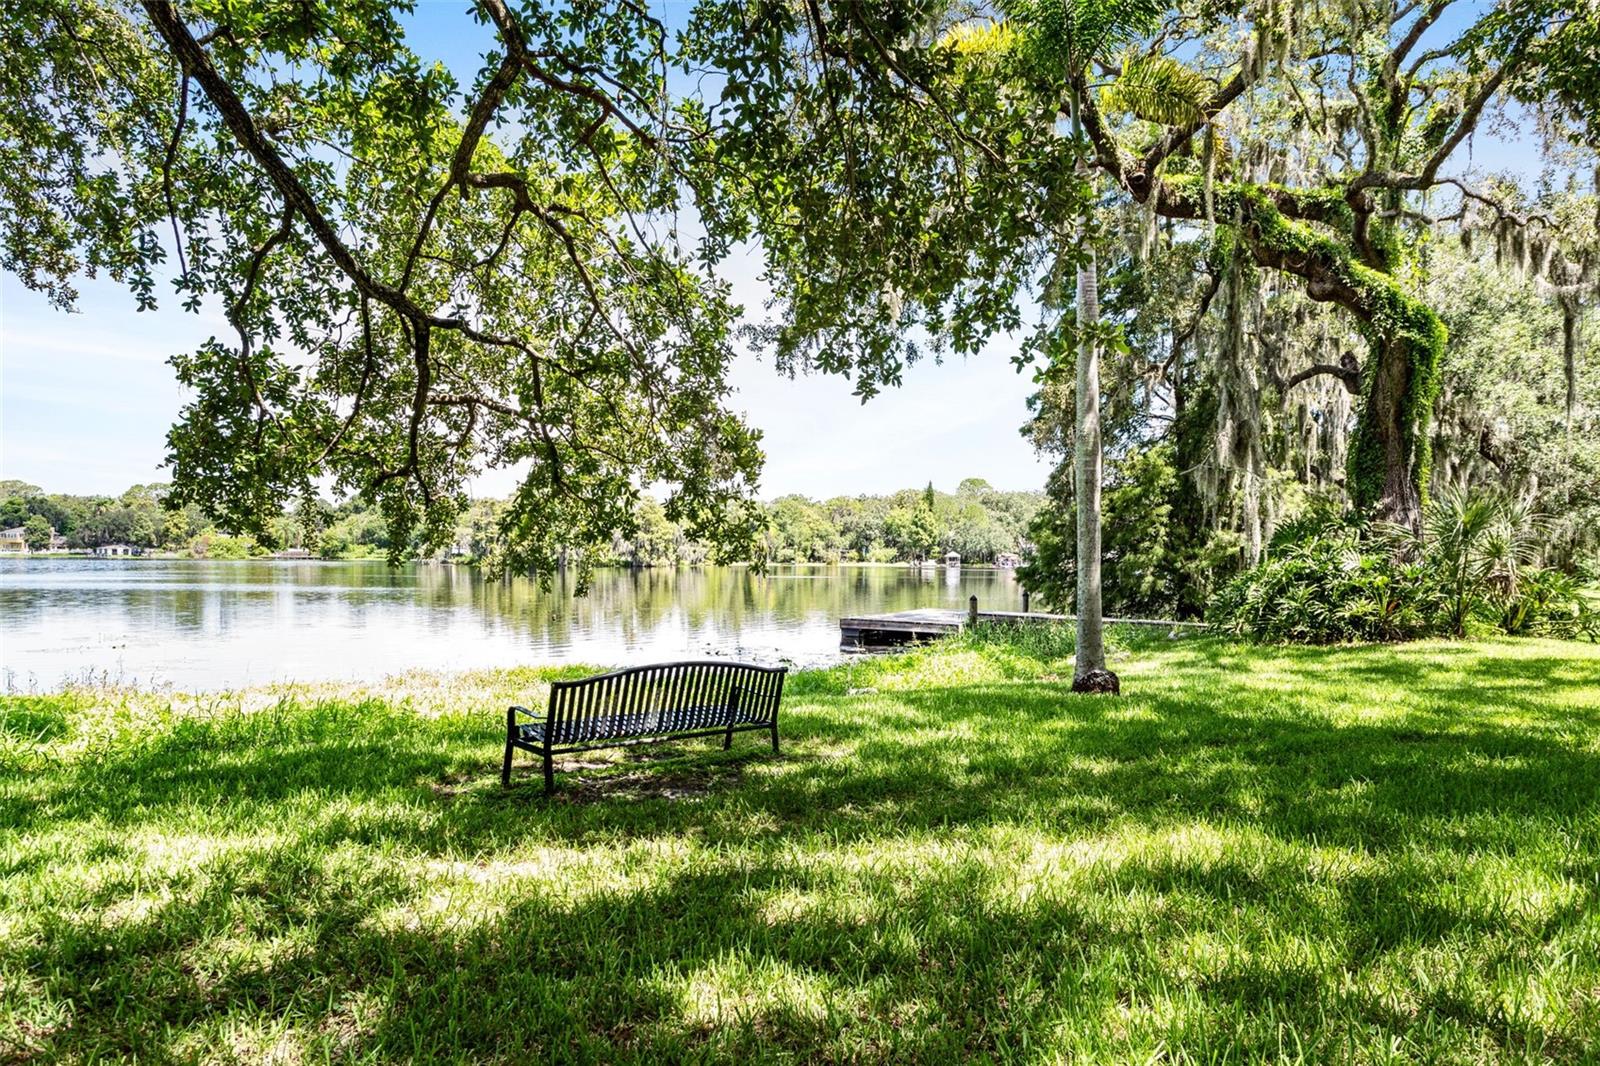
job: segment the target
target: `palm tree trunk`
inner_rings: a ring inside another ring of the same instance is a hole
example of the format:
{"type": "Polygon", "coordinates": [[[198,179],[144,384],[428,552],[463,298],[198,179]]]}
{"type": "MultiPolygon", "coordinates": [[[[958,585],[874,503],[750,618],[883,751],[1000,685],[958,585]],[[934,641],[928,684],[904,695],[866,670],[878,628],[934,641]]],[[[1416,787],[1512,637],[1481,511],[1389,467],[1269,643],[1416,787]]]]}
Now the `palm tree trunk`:
{"type": "MultiPolygon", "coordinates": [[[[1074,490],[1076,502],[1076,623],[1074,692],[1119,692],[1118,677],[1106,668],[1103,639],[1101,552],[1101,498],[1103,466],[1100,408],[1097,259],[1091,242],[1090,207],[1086,207],[1079,233],[1081,259],[1077,271],[1077,319],[1079,345],[1076,362],[1076,421],[1074,447],[1074,490]]],[[[1078,172],[1081,177],[1089,177],[1089,165],[1081,150],[1082,132],[1077,97],[1073,94],[1071,110],[1074,143],[1079,146],[1078,172]]]]}
{"type": "Polygon", "coordinates": [[[1098,283],[1095,253],[1090,248],[1077,272],[1078,325],[1081,332],[1076,363],[1075,496],[1078,504],[1076,516],[1077,600],[1076,678],[1105,668],[1103,641],[1101,556],[1101,486],[1103,462],[1099,402],[1099,350],[1092,330],[1098,319],[1098,283]]]}
{"type": "Polygon", "coordinates": [[[1558,299],[1563,318],[1563,355],[1565,386],[1565,427],[1570,433],[1577,404],[1577,381],[1578,301],[1575,295],[1565,293],[1558,299]]]}

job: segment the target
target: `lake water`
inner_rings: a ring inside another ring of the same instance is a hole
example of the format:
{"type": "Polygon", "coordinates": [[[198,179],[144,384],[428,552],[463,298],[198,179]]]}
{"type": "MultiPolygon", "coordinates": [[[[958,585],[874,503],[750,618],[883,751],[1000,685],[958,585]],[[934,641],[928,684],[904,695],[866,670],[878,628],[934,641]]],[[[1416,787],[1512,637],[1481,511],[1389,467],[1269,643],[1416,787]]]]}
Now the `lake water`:
{"type": "Polygon", "coordinates": [[[124,684],[212,690],[283,681],[374,680],[412,669],[455,670],[575,661],[605,666],[724,656],[767,663],[820,664],[840,658],[838,621],[841,616],[922,607],[963,607],[974,593],[984,609],[1020,610],[1020,588],[1010,571],[808,566],[775,567],[761,575],[743,567],[597,571],[589,595],[579,598],[560,580],[547,594],[528,578],[488,579],[472,568],[427,563],[163,560],[56,558],[0,559],[0,689],[54,688],[68,682],[108,680],[124,684]]]}

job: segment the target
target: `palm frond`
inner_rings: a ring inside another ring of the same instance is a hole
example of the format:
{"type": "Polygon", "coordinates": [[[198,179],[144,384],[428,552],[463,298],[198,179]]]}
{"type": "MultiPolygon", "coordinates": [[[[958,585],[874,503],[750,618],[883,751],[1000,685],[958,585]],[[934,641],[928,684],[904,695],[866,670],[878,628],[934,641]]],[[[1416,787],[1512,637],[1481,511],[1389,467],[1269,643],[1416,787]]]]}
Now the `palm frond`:
{"type": "Polygon", "coordinates": [[[1019,29],[1032,59],[1051,73],[1069,78],[1081,73],[1092,59],[1106,54],[1152,32],[1169,5],[1153,0],[1003,0],[1003,5],[1019,29]]]}
{"type": "Polygon", "coordinates": [[[1150,33],[1158,26],[1169,5],[1151,0],[1067,0],[1066,6],[1073,8],[1080,46],[1092,55],[1106,55],[1150,33]]]}
{"type": "Polygon", "coordinates": [[[952,28],[940,38],[939,45],[950,50],[963,57],[982,58],[996,58],[1012,54],[1019,46],[1019,37],[1012,23],[1002,20],[975,23],[962,23],[952,28]]]}
{"type": "Polygon", "coordinates": [[[1166,125],[1183,125],[1204,120],[1204,104],[1212,96],[1212,83],[1201,74],[1168,56],[1144,54],[1130,51],[1124,57],[1120,76],[1102,91],[1102,103],[1106,110],[1128,112],[1141,119],[1166,125]]]}

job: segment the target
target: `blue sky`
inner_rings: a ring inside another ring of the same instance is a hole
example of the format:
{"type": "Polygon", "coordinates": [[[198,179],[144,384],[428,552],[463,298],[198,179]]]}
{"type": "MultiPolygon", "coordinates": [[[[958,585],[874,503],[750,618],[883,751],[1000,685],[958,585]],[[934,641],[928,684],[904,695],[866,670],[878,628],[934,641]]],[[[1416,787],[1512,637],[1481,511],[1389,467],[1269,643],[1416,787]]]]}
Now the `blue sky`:
{"type": "MultiPolygon", "coordinates": [[[[138,313],[127,290],[106,281],[82,283],[78,314],[61,314],[7,273],[0,281],[0,478],[19,478],[58,492],[117,493],[134,483],[163,479],[164,436],[184,399],[165,360],[229,330],[217,313],[190,315],[168,300],[156,312],[138,313]]],[[[890,490],[928,482],[950,489],[964,476],[981,476],[1006,488],[1040,488],[1048,470],[1018,433],[1031,385],[1008,362],[1015,345],[1000,342],[981,358],[912,367],[903,388],[885,393],[862,407],[842,378],[787,379],[747,354],[734,367],[735,406],[764,432],[768,461],[762,496],[799,492],[817,496],[890,490]]],[[[483,494],[504,495],[512,478],[490,475],[477,487],[483,494]]],[[[736,286],[754,291],[753,280],[731,275],[736,286]]]]}
{"type": "MultiPolygon", "coordinates": [[[[0,477],[25,479],[55,491],[113,494],[134,483],[163,479],[164,437],[184,399],[165,360],[173,353],[193,349],[208,337],[229,332],[218,313],[187,314],[169,300],[157,312],[138,314],[127,291],[109,282],[82,282],[78,314],[59,314],[7,273],[0,277],[0,477]]],[[[733,368],[734,407],[764,432],[768,461],[761,492],[766,498],[796,491],[814,496],[884,491],[927,483],[950,489],[963,477],[980,476],[1003,488],[1042,488],[1049,467],[1019,435],[1032,385],[1009,362],[1017,340],[1001,337],[981,357],[910,367],[903,386],[861,405],[844,379],[821,377],[787,379],[748,353],[733,368]]],[[[473,23],[458,0],[423,1],[409,20],[411,38],[470,85],[490,31],[473,23]]],[[[1488,168],[1532,169],[1529,147],[1481,133],[1460,159],[1488,168]]],[[[760,314],[762,290],[753,258],[727,263],[726,275],[751,313],[760,314]]],[[[512,488],[513,475],[488,475],[475,488],[480,494],[503,495],[512,488]]],[[[673,23],[690,9],[687,2],[653,4],[673,23]]]]}

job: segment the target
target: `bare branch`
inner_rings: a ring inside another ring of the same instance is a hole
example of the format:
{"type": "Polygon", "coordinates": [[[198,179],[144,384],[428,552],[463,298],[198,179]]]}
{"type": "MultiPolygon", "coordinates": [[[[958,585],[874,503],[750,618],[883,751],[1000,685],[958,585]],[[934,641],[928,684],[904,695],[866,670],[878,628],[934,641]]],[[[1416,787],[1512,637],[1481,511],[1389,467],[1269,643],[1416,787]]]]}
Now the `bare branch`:
{"type": "Polygon", "coordinates": [[[533,414],[507,402],[477,393],[453,392],[455,393],[435,393],[428,398],[428,404],[433,406],[482,408],[523,423],[537,429],[545,428],[544,423],[533,414]]]}
{"type": "Polygon", "coordinates": [[[171,139],[168,145],[162,169],[163,190],[172,230],[181,275],[186,277],[188,273],[177,214],[172,177],[172,170],[186,123],[190,80],[186,71],[181,79],[177,114],[171,139]]]}
{"type": "MultiPolygon", "coordinates": [[[[1424,33],[1433,25],[1454,0],[1435,0],[1431,5],[1418,16],[1385,60],[1384,69],[1386,82],[1393,84],[1396,79],[1399,67],[1424,33]]],[[[1409,14],[1409,10],[1396,14],[1397,23],[1409,14]]]]}
{"type": "Polygon", "coordinates": [[[530,51],[520,25],[502,0],[479,0],[479,4],[491,18],[508,50],[508,56],[516,60],[532,79],[559,92],[580,98],[599,106],[604,113],[617,121],[648,146],[655,147],[658,139],[626,112],[613,97],[595,86],[561,77],[540,65],[535,55],[530,51]]]}
{"type": "Polygon", "coordinates": [[[1297,385],[1314,377],[1326,375],[1338,378],[1350,395],[1360,395],[1361,370],[1354,356],[1347,353],[1338,365],[1320,363],[1316,363],[1287,378],[1282,387],[1285,393],[1297,385]]]}

